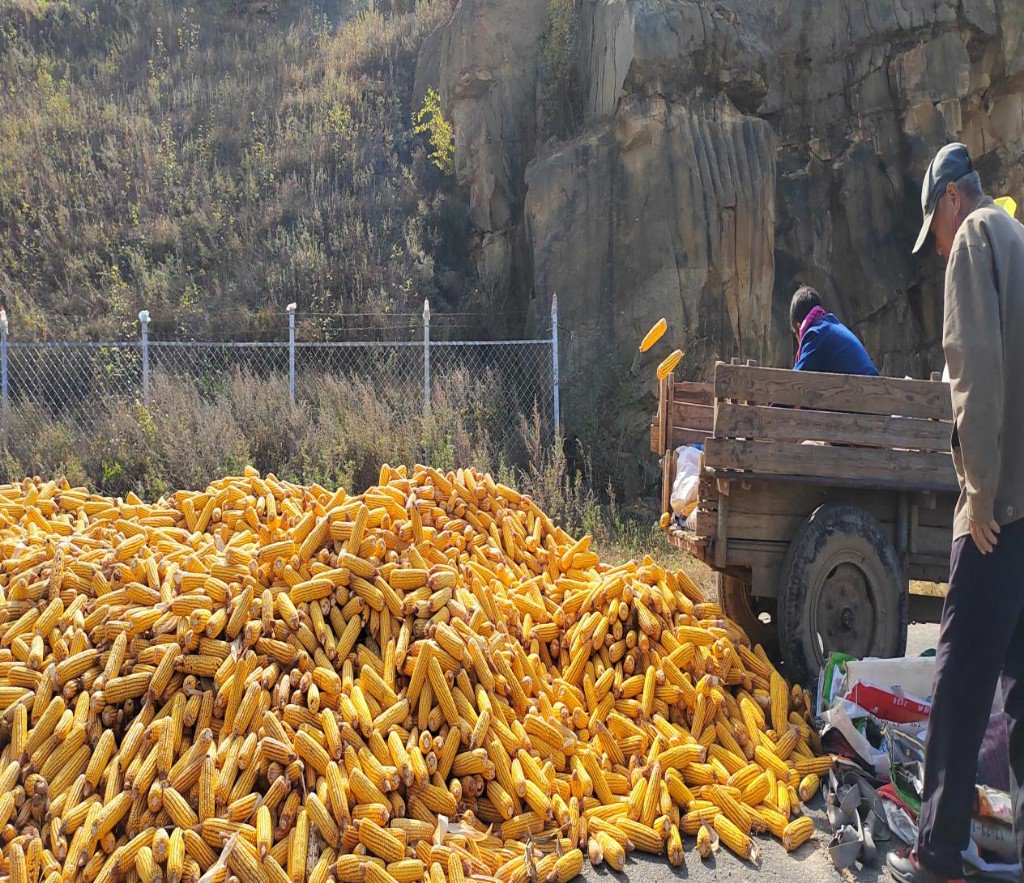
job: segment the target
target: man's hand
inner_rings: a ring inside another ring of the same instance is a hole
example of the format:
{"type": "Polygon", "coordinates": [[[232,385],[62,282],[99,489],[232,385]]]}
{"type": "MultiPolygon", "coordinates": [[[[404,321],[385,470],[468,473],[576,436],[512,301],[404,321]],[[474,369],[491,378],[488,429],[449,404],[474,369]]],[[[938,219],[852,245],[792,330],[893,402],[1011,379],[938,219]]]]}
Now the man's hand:
{"type": "Polygon", "coordinates": [[[994,520],[987,523],[970,520],[970,533],[975,544],[981,554],[986,555],[992,552],[998,541],[998,535],[1000,532],[1000,525],[994,520]]]}

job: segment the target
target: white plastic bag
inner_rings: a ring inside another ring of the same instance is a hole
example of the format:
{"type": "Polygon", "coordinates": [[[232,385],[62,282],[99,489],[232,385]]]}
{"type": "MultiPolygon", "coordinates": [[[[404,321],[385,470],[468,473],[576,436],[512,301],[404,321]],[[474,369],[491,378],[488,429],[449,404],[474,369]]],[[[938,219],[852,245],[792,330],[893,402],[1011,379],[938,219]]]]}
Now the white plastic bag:
{"type": "Polygon", "coordinates": [[[691,446],[683,446],[676,449],[677,464],[670,501],[674,514],[685,518],[695,509],[698,499],[699,473],[701,452],[698,448],[691,446]]]}

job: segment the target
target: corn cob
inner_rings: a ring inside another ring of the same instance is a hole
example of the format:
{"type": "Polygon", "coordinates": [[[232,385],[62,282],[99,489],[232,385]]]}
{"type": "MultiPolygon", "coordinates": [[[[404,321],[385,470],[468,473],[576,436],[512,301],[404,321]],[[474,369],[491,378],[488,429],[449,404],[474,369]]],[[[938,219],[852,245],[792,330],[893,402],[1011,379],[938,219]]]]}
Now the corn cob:
{"type": "MultiPolygon", "coordinates": [[[[552,869],[546,877],[547,883],[568,883],[581,873],[583,865],[583,854],[578,848],[574,848],[557,858],[552,869]]],[[[453,881],[453,875],[449,873],[449,881],[453,881]]]]}
{"type": "Polygon", "coordinates": [[[723,814],[717,814],[712,821],[714,829],[725,846],[742,859],[755,862],[758,860],[759,853],[756,845],[752,839],[738,828],[723,814]]]}
{"type": "Polygon", "coordinates": [[[663,335],[667,329],[667,321],[663,318],[656,322],[643,338],[639,347],[639,352],[645,352],[651,348],[663,335]]]}
{"type": "Polygon", "coordinates": [[[717,833],[713,833],[713,829],[709,830],[706,826],[702,824],[697,832],[696,844],[695,849],[702,860],[707,860],[715,849],[717,844],[717,833]]]}
{"type": "Polygon", "coordinates": [[[781,838],[784,848],[788,851],[793,851],[810,839],[814,832],[814,825],[812,820],[807,816],[802,816],[788,824],[783,831],[781,838]]]}
{"type": "Polygon", "coordinates": [[[801,801],[806,802],[810,800],[817,792],[820,786],[820,780],[818,774],[810,773],[803,777],[798,786],[798,794],[801,801]]]}
{"type": "Polygon", "coordinates": [[[619,828],[634,847],[642,851],[660,855],[664,851],[665,845],[664,841],[657,831],[641,822],[634,821],[626,817],[615,821],[615,827],[619,828]]]}

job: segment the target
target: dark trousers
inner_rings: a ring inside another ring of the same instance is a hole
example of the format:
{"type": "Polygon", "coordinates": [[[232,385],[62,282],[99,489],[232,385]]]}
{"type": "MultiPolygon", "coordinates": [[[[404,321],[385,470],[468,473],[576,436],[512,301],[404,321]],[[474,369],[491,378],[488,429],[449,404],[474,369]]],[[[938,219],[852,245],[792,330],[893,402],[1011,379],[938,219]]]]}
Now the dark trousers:
{"type": "Polygon", "coordinates": [[[963,878],[961,854],[968,842],[980,750],[1000,673],[1008,723],[1009,747],[1018,851],[1024,859],[1024,808],[1020,787],[1024,780],[1024,519],[1003,528],[994,552],[983,557],[970,536],[958,538],[952,546],[949,590],[944,604],[937,654],[932,710],[927,733],[924,790],[916,852],[921,862],[932,872],[948,878],[963,878]]]}

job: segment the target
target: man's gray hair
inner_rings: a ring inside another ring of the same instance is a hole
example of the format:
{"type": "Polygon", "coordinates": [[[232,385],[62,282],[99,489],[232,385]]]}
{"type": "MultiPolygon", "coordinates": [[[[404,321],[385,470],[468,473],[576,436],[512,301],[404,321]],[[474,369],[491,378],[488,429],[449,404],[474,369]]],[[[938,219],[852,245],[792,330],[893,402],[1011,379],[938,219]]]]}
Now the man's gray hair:
{"type": "Polygon", "coordinates": [[[955,181],[955,185],[967,198],[978,198],[984,195],[984,191],[982,187],[980,176],[977,171],[973,171],[955,181]]]}

